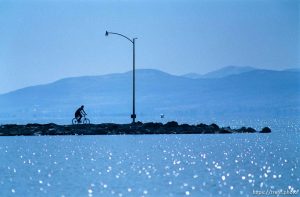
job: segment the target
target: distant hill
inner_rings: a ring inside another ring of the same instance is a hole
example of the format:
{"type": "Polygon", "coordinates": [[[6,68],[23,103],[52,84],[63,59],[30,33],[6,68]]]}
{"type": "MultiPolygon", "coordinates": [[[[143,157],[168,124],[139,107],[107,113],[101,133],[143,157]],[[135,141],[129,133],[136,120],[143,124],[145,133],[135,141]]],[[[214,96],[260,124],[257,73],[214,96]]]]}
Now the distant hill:
{"type": "Polygon", "coordinates": [[[188,78],[191,78],[189,79],[194,79],[201,78],[203,75],[196,73],[188,73],[180,76],[188,78]]]}
{"type": "MultiPolygon", "coordinates": [[[[165,114],[165,120],[173,120],[195,122],[210,119],[224,119],[257,118],[262,119],[288,117],[300,117],[300,73],[291,71],[253,70],[223,77],[190,79],[182,76],[176,76],[156,70],[145,69],[136,71],[136,108],[138,120],[147,121],[161,121],[159,114],[165,114]]],[[[53,83],[25,88],[5,94],[0,95],[0,123],[15,122],[44,122],[69,123],[77,107],[84,104],[90,119],[94,122],[129,122],[132,108],[132,71],[126,73],[68,78],[57,81],[53,83]]]]}
{"type": "Polygon", "coordinates": [[[204,78],[217,78],[228,77],[226,76],[241,74],[247,72],[248,72],[252,71],[257,70],[259,70],[252,67],[247,66],[243,67],[235,66],[229,66],[222,68],[215,71],[210,72],[202,76],[204,78]]]}
{"type": "Polygon", "coordinates": [[[300,72],[300,68],[292,68],[288,69],[283,70],[285,71],[298,72],[300,72]]]}
{"type": "Polygon", "coordinates": [[[220,78],[227,77],[231,75],[235,75],[256,70],[260,70],[255,68],[247,66],[243,67],[239,66],[228,66],[223,68],[207,73],[202,75],[197,73],[189,73],[182,75],[184,77],[193,79],[204,78],[220,78]]]}

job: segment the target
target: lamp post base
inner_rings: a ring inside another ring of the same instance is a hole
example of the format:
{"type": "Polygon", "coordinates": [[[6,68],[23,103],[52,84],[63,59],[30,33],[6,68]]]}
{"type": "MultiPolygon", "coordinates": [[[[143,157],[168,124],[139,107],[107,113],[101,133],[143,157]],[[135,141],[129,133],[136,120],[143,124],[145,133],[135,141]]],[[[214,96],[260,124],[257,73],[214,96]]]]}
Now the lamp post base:
{"type": "Polygon", "coordinates": [[[131,114],[131,118],[133,119],[132,123],[135,123],[136,115],[137,114],[131,114]]]}

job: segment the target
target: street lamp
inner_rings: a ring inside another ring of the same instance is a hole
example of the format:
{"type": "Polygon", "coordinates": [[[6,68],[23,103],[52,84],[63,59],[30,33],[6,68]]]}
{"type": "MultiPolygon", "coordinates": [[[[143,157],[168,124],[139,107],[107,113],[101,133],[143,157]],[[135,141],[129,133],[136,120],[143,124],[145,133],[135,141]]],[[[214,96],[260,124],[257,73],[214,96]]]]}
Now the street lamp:
{"type": "Polygon", "coordinates": [[[106,31],[105,34],[105,36],[108,36],[109,34],[113,34],[121,36],[125,38],[130,41],[133,45],[133,110],[131,115],[132,121],[132,123],[135,123],[136,116],[135,111],[135,40],[138,38],[135,38],[131,39],[126,36],[123,35],[118,33],[110,32],[106,31]]]}

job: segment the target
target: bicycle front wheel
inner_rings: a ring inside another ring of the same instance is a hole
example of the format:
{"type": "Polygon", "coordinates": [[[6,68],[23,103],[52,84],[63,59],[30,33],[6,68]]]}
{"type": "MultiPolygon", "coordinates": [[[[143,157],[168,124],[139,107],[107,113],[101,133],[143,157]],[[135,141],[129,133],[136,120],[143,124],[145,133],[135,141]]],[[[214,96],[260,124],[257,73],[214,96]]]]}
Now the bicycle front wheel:
{"type": "Polygon", "coordinates": [[[87,118],[86,117],[83,121],[83,124],[90,124],[90,120],[87,118]]]}
{"type": "Polygon", "coordinates": [[[78,122],[76,118],[73,118],[72,121],[73,126],[74,124],[78,124],[78,122]]]}

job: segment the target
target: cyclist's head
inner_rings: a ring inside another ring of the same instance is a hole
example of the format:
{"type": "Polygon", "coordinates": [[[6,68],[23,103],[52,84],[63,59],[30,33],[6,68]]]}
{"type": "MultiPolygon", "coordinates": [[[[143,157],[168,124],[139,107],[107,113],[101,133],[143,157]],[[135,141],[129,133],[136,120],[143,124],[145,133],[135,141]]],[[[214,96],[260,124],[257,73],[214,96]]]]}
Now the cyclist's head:
{"type": "Polygon", "coordinates": [[[82,110],[84,107],[84,105],[82,105],[81,108],[82,110]]]}

